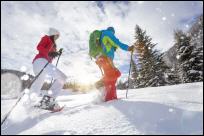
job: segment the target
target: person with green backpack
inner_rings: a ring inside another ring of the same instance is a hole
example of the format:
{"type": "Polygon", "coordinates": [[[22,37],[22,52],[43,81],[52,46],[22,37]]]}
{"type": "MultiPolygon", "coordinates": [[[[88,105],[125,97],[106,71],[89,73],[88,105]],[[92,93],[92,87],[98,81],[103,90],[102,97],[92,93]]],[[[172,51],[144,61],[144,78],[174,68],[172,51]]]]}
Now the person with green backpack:
{"type": "Polygon", "coordinates": [[[95,83],[97,89],[104,86],[104,101],[108,101],[110,100],[117,99],[116,87],[115,85],[117,80],[120,76],[121,74],[119,70],[115,67],[113,62],[114,56],[114,52],[118,49],[116,48],[120,48],[126,51],[133,51],[134,47],[135,46],[129,46],[119,41],[115,36],[115,31],[113,27],[109,27],[105,30],[97,30],[93,31],[90,35],[89,44],[89,54],[91,58],[94,58],[96,63],[102,71],[103,75],[102,79],[95,83]]]}

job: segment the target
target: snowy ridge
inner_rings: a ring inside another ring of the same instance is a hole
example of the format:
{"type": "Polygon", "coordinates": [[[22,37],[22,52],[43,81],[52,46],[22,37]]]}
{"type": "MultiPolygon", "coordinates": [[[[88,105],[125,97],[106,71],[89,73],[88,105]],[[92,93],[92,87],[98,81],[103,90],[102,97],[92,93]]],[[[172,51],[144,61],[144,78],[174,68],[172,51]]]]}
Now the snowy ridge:
{"type": "Polygon", "coordinates": [[[119,100],[115,100],[104,103],[97,103],[96,101],[98,96],[97,91],[85,94],[67,94],[64,92],[59,96],[58,100],[61,105],[66,105],[65,109],[61,112],[52,114],[45,111],[35,111],[27,110],[20,104],[16,107],[11,115],[1,128],[3,134],[47,134],[45,135],[54,134],[202,134],[203,132],[203,82],[196,83],[192,83],[169,86],[148,88],[129,90],[128,99],[125,99],[125,90],[118,90],[119,100]]]}

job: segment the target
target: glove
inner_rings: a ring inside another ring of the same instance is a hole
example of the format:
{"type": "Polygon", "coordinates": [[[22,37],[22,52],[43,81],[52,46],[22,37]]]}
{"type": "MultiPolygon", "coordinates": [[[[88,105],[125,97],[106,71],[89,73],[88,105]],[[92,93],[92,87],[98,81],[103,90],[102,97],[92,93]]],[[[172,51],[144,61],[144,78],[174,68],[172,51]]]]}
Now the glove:
{"type": "Polygon", "coordinates": [[[57,52],[50,52],[49,51],[48,56],[54,58],[59,55],[61,55],[57,52]]]}
{"type": "Polygon", "coordinates": [[[61,49],[57,52],[60,54],[62,54],[62,52],[63,48],[59,48],[61,49]]]}
{"type": "Polygon", "coordinates": [[[130,46],[129,45],[128,51],[133,51],[134,49],[134,45],[130,46]]]}

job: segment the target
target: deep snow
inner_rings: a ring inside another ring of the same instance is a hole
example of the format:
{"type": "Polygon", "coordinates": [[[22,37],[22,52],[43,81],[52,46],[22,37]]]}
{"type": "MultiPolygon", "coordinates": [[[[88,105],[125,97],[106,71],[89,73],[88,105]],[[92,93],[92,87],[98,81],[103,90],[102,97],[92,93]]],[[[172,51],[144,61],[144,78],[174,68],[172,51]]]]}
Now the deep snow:
{"type": "MultiPolygon", "coordinates": [[[[97,102],[98,94],[96,90],[86,94],[77,94],[71,93],[67,90],[63,90],[58,98],[59,103],[66,106],[63,111],[56,113],[51,113],[41,110],[32,110],[24,107],[21,101],[11,114],[8,119],[1,128],[1,134],[44,134],[48,135],[53,134],[203,134],[203,82],[192,83],[160,87],[154,87],[139,89],[133,89],[129,90],[128,99],[125,99],[125,90],[118,90],[119,100],[115,100],[104,103],[97,102]]],[[[12,103],[8,102],[13,100],[9,100],[1,99],[1,117],[5,115],[12,103]]]]}

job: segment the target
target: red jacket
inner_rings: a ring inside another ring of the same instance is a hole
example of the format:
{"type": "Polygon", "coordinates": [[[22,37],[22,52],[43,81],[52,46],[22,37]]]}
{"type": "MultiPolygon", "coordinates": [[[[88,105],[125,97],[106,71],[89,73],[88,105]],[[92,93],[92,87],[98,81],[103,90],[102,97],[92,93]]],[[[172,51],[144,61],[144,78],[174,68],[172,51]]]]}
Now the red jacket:
{"type": "Polygon", "coordinates": [[[54,43],[52,41],[49,36],[45,35],[41,40],[37,46],[37,49],[39,52],[35,57],[33,60],[33,63],[36,59],[41,58],[45,58],[49,62],[51,63],[53,58],[49,57],[48,54],[50,52],[56,51],[56,47],[54,47],[54,43]]]}

